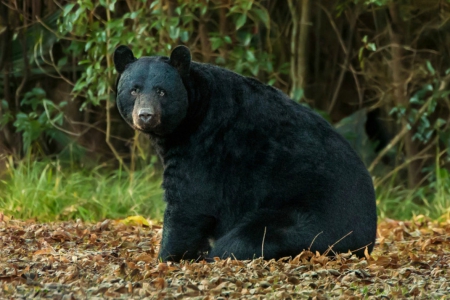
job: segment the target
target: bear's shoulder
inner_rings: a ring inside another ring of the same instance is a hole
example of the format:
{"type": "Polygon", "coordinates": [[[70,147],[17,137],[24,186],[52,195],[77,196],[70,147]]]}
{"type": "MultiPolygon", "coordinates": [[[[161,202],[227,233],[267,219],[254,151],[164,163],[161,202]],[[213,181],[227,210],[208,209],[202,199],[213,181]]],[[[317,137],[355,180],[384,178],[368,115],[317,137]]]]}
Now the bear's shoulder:
{"type": "Polygon", "coordinates": [[[278,118],[280,119],[287,118],[296,118],[302,121],[315,123],[319,122],[327,126],[328,124],[322,117],[309,107],[295,102],[281,90],[272,86],[268,85],[253,77],[249,77],[241,75],[233,71],[214,65],[204,63],[192,62],[191,66],[192,82],[196,88],[208,89],[212,93],[211,97],[212,102],[221,109],[232,108],[246,113],[241,116],[247,119],[255,115],[266,114],[272,116],[268,119],[278,118]]]}

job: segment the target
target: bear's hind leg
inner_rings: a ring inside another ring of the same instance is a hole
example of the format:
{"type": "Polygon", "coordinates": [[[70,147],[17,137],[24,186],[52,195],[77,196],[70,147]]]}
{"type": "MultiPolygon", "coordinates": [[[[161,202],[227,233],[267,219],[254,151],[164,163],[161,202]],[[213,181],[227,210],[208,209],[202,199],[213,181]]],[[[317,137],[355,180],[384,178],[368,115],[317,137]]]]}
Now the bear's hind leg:
{"type": "MultiPolygon", "coordinates": [[[[315,225],[325,223],[319,221],[319,217],[306,213],[293,212],[285,210],[283,211],[270,210],[266,209],[248,215],[229,232],[215,241],[211,251],[208,256],[224,258],[230,257],[242,260],[264,257],[264,259],[280,258],[286,256],[295,256],[304,250],[308,249],[314,239],[323,229],[315,225]]],[[[328,245],[322,244],[316,240],[314,249],[326,249],[328,245]]]]}

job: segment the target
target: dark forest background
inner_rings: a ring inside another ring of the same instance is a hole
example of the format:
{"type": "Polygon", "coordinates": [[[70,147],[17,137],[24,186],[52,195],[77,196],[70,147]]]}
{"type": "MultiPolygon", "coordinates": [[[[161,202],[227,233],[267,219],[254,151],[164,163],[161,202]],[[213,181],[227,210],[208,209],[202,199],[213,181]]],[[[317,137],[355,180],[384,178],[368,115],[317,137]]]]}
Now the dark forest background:
{"type": "Polygon", "coordinates": [[[215,64],[258,79],[284,91],[297,101],[314,109],[331,122],[352,144],[362,157],[373,177],[382,211],[387,215],[396,205],[407,202],[414,206],[433,207],[437,217],[449,213],[450,197],[449,158],[450,136],[449,126],[450,70],[450,0],[444,0],[297,0],[202,0],[176,1],[89,0],[67,1],[45,0],[2,0],[0,5],[0,171],[5,179],[13,177],[22,161],[58,162],[57,168],[95,170],[100,164],[111,170],[119,169],[130,174],[149,165],[157,174],[158,163],[149,142],[126,125],[121,119],[115,106],[114,86],[116,75],[112,62],[114,48],[122,44],[130,46],[137,57],[144,55],[168,55],[176,45],[183,44],[191,49],[194,60],[215,64]]]}

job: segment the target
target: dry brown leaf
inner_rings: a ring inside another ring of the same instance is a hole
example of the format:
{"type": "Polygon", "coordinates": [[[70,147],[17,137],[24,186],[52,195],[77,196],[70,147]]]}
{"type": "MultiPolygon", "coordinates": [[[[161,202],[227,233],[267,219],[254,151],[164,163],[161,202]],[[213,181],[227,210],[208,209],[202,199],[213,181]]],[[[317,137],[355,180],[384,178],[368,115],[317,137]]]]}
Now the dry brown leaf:
{"type": "Polygon", "coordinates": [[[45,249],[41,249],[34,252],[33,255],[41,255],[56,254],[56,252],[51,248],[43,248],[45,249]]]}
{"type": "Polygon", "coordinates": [[[154,280],[154,284],[156,288],[160,289],[164,289],[164,288],[166,285],[166,280],[165,282],[164,278],[157,278],[154,280]]]}
{"type": "Polygon", "coordinates": [[[152,262],[154,261],[154,257],[150,255],[145,253],[142,253],[133,258],[133,260],[136,262],[142,261],[148,263],[152,262]]]}

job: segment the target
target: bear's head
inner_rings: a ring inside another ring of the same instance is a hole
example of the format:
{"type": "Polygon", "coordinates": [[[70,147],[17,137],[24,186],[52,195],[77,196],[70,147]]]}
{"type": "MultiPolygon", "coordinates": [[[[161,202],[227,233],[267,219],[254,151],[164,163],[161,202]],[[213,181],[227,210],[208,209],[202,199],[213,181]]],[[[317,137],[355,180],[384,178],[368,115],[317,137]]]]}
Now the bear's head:
{"type": "Polygon", "coordinates": [[[143,57],[136,59],[130,49],[125,46],[119,46],[114,53],[114,63],[119,76],[117,84],[117,90],[116,101],[120,114],[131,127],[142,132],[163,136],[169,134],[175,130],[185,117],[188,109],[188,94],[183,81],[189,77],[191,58],[190,50],[184,46],[178,46],[172,52],[170,58],[164,57],[143,57]]]}

